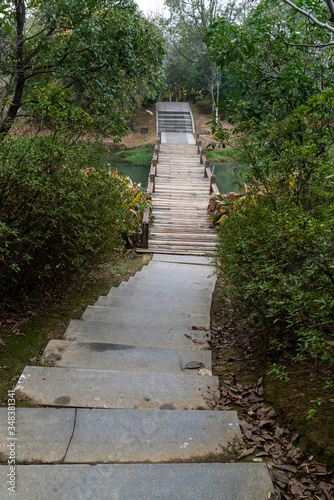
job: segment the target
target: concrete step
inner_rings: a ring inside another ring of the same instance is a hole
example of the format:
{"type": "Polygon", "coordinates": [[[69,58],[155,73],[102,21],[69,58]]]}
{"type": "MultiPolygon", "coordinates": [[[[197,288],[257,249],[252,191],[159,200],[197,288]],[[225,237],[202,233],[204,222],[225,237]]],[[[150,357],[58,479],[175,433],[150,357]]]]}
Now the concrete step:
{"type": "Polygon", "coordinates": [[[212,338],[209,331],[196,330],[176,329],[169,328],[166,324],[163,328],[159,328],[148,326],[124,325],[105,323],[97,323],[89,321],[72,320],[66,330],[63,338],[71,341],[92,342],[96,342],[144,346],[195,349],[205,350],[211,348],[208,342],[212,338]]]}
{"type": "MultiPolygon", "coordinates": [[[[99,297],[99,298],[94,305],[99,307],[114,308],[127,308],[132,310],[130,311],[138,311],[145,312],[149,315],[151,311],[163,310],[167,309],[188,314],[203,314],[207,315],[210,314],[210,303],[198,302],[188,297],[183,297],[179,294],[179,302],[175,297],[168,300],[166,297],[147,296],[142,294],[137,294],[131,298],[124,296],[99,297]]],[[[127,289],[123,289],[125,293],[127,289]]]]}
{"type": "Polygon", "coordinates": [[[168,409],[191,410],[200,409],[211,410],[216,404],[219,398],[219,385],[217,377],[192,375],[167,374],[83,369],[77,368],[61,368],[26,366],[15,388],[17,399],[26,401],[32,404],[43,406],[81,407],[99,408],[160,409],[168,409]]]}
{"type": "Polygon", "coordinates": [[[211,266],[203,265],[202,264],[192,265],[184,263],[170,262],[163,262],[154,260],[147,265],[142,267],[142,271],[150,270],[154,273],[168,273],[172,275],[189,275],[194,277],[207,278],[209,277],[212,278],[216,270],[211,266]]]}
{"type": "MultiPolygon", "coordinates": [[[[112,499],[123,500],[202,500],[206,499],[215,500],[266,500],[275,494],[266,464],[256,463],[222,464],[204,463],[202,464],[133,464],[77,465],[26,465],[18,466],[16,470],[17,476],[16,488],[14,496],[16,500],[72,500],[76,498],[82,500],[90,500],[95,498],[99,500],[108,500],[112,499]]],[[[0,466],[0,496],[5,499],[11,498],[7,489],[8,471],[8,466],[0,466]]]]}
{"type": "Polygon", "coordinates": [[[166,310],[151,311],[149,312],[137,310],[131,310],[126,307],[122,308],[111,308],[92,306],[88,306],[82,316],[83,320],[106,323],[112,323],[139,326],[147,326],[164,327],[167,325],[174,328],[203,328],[206,330],[210,330],[210,314],[188,314],[183,312],[170,309],[166,310]]]}
{"type": "Polygon", "coordinates": [[[137,273],[137,275],[129,278],[128,282],[122,282],[119,287],[126,287],[130,284],[146,284],[163,287],[183,289],[184,290],[193,288],[197,290],[207,290],[213,292],[216,280],[211,278],[201,278],[182,275],[177,276],[177,275],[172,276],[165,273],[158,273],[158,272],[151,275],[144,273],[137,273]]]}
{"type": "Polygon", "coordinates": [[[212,291],[197,289],[181,289],[174,287],[170,288],[166,287],[157,287],[141,285],[139,284],[135,286],[131,284],[127,286],[112,287],[106,297],[114,298],[135,299],[138,297],[142,297],[153,302],[162,302],[167,304],[172,301],[177,302],[182,299],[185,301],[201,303],[206,303],[210,306],[212,295],[212,291]]]}
{"type": "MultiPolygon", "coordinates": [[[[76,464],[92,463],[147,463],[190,462],[224,462],[234,459],[234,446],[240,445],[241,435],[236,412],[201,411],[137,410],[76,409],[66,408],[18,408],[16,412],[17,437],[16,450],[16,463],[55,463],[60,462],[76,464]]],[[[8,461],[10,451],[7,445],[7,409],[3,408],[0,412],[0,455],[3,462],[8,461]]]]}
{"type": "Polygon", "coordinates": [[[62,340],[51,340],[44,351],[43,358],[46,366],[53,366],[69,368],[83,368],[92,369],[115,370],[137,372],[193,374],[199,373],[197,369],[187,369],[186,366],[189,362],[195,361],[203,364],[203,368],[212,371],[211,351],[197,350],[196,354],[190,349],[177,349],[127,345],[107,343],[91,342],[82,342],[62,340]]]}
{"type": "Polygon", "coordinates": [[[183,263],[189,265],[208,265],[212,266],[213,264],[212,259],[206,257],[202,257],[182,255],[154,254],[151,262],[162,262],[183,263]]]}

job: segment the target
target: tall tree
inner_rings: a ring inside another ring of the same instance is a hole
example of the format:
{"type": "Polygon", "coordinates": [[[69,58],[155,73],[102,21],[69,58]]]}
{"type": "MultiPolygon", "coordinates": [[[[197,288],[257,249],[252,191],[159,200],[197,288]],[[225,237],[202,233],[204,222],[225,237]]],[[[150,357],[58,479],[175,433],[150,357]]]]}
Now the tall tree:
{"type": "Polygon", "coordinates": [[[161,62],[164,50],[164,42],[156,27],[142,16],[133,0],[52,0],[45,2],[38,0],[11,0],[11,9],[12,36],[3,28],[0,32],[0,42],[6,41],[8,49],[0,61],[2,119],[0,123],[0,134],[2,138],[8,133],[15,119],[36,96],[34,91],[37,87],[41,93],[44,86],[52,82],[64,89],[72,88],[74,102],[104,121],[104,125],[113,133],[123,133],[126,129],[126,119],[131,107],[131,95],[140,79],[148,75],[152,69],[157,68],[161,62]]]}

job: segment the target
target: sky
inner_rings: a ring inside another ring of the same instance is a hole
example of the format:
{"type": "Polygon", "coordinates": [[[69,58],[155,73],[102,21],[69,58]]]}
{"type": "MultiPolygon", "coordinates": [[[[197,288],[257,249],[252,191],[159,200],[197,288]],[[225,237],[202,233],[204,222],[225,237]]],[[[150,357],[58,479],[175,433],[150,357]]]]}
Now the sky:
{"type": "Polygon", "coordinates": [[[140,10],[144,11],[145,13],[152,12],[156,13],[157,12],[161,12],[163,8],[163,0],[136,0],[136,1],[139,6],[140,10]]]}

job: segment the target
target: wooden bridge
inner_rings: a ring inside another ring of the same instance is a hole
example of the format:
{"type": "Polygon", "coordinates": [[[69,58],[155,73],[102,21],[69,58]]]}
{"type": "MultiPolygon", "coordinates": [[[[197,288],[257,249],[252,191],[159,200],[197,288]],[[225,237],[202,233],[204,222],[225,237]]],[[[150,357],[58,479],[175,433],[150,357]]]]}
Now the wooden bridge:
{"type": "Polygon", "coordinates": [[[152,200],[152,207],[146,211],[143,221],[142,247],[139,251],[144,252],[180,254],[195,254],[200,255],[211,254],[215,251],[216,231],[208,222],[207,208],[210,195],[219,192],[202,148],[199,138],[195,140],[189,124],[193,122],[189,105],[182,103],[159,103],[157,111],[157,124],[158,136],[152,162],[148,190],[152,200]],[[149,224],[150,217],[154,221],[149,224]]]}

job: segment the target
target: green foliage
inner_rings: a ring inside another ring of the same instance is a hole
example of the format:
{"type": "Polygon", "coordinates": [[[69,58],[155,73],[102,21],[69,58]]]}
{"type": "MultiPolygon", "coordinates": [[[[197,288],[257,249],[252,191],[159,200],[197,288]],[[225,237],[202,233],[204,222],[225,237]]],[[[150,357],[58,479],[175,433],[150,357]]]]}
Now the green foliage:
{"type": "Polygon", "coordinates": [[[212,102],[208,99],[204,99],[206,100],[197,100],[196,102],[196,106],[199,112],[201,113],[205,113],[210,114],[212,111],[212,102]]]}
{"type": "Polygon", "coordinates": [[[121,249],[124,245],[124,239],[133,239],[141,218],[143,202],[137,194],[138,190],[128,187],[128,183],[101,166],[102,150],[84,142],[72,143],[69,137],[48,134],[31,138],[9,139],[4,142],[0,155],[1,168],[0,177],[0,297],[2,304],[15,294],[32,289],[46,281],[60,278],[83,267],[98,262],[110,249],[121,249]]]}
{"type": "Polygon", "coordinates": [[[245,155],[253,159],[248,174],[248,191],[245,196],[235,202],[237,209],[222,220],[219,236],[218,252],[219,265],[231,278],[235,293],[261,327],[268,346],[278,342],[291,346],[307,360],[311,360],[318,367],[322,362],[334,364],[334,356],[328,340],[334,333],[334,260],[333,241],[334,185],[332,179],[333,168],[330,153],[332,142],[334,91],[327,90],[296,110],[291,116],[267,130],[265,134],[257,134],[254,143],[248,145],[245,155]]]}
{"type": "Polygon", "coordinates": [[[32,89],[38,89],[41,99],[49,83],[57,86],[61,89],[70,89],[70,104],[80,108],[96,120],[96,128],[115,135],[124,134],[128,129],[129,118],[133,110],[133,97],[141,81],[148,78],[161,64],[164,48],[164,43],[158,29],[140,14],[136,5],[132,0],[93,0],[88,2],[84,0],[52,0],[45,2],[37,1],[27,3],[27,15],[22,9],[21,20],[23,42],[17,38],[15,16],[10,17],[13,29],[10,40],[0,31],[0,46],[5,45],[6,49],[0,64],[0,74],[3,84],[3,99],[0,103],[0,110],[4,115],[3,133],[7,133],[19,109],[29,115],[27,108],[34,103],[32,99],[32,89]],[[19,55],[16,49],[18,42],[22,48],[19,55]]]}

